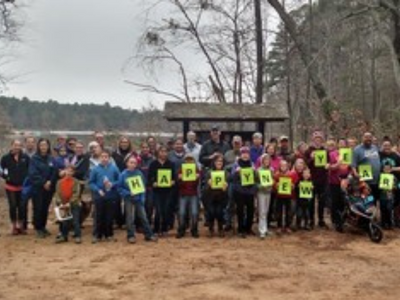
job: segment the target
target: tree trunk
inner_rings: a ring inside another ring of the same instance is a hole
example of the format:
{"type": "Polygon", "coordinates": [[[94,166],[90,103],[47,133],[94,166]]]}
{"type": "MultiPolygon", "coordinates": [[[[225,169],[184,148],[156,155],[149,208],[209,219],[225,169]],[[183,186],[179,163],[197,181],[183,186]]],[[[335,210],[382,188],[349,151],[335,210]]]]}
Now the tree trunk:
{"type": "Polygon", "coordinates": [[[326,90],[323,84],[319,78],[318,70],[312,62],[309,56],[307,51],[308,45],[299,39],[297,35],[297,26],[294,20],[281,4],[280,4],[278,0],[268,0],[269,4],[276,10],[284,24],[289,34],[300,54],[302,60],[306,67],[312,83],[314,89],[318,97],[321,102],[326,98],[327,94],[326,90]]]}
{"type": "Polygon", "coordinates": [[[255,16],[256,38],[257,60],[257,71],[256,94],[256,103],[261,104],[263,101],[263,81],[264,65],[263,36],[262,14],[261,13],[261,0],[254,0],[255,12],[255,16]]]}

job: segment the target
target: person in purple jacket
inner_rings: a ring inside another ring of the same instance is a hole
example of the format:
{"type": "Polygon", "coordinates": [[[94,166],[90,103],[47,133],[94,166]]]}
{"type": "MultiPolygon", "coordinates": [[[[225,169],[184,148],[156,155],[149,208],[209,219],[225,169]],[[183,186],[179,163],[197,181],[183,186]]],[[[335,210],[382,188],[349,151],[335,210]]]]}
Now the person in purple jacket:
{"type": "Polygon", "coordinates": [[[258,161],[259,157],[261,157],[264,152],[263,141],[263,137],[262,133],[258,132],[257,132],[253,134],[252,139],[252,145],[250,149],[250,153],[251,161],[254,165],[258,161]]]}

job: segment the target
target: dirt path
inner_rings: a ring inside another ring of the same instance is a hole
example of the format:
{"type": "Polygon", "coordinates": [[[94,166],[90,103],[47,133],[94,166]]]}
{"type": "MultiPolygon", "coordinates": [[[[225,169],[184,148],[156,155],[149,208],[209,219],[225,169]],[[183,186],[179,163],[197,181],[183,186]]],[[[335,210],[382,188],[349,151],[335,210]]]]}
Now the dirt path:
{"type": "MultiPolygon", "coordinates": [[[[92,245],[90,241],[90,227],[85,228],[83,245],[68,244],[54,245],[54,236],[45,240],[35,240],[33,233],[25,237],[12,237],[6,234],[8,217],[5,212],[5,202],[2,198],[0,205],[0,299],[36,299],[40,300],[51,299],[147,299],[283,299],[309,300],[314,299],[375,299],[379,300],[400,299],[400,231],[390,232],[381,245],[372,244],[367,237],[359,234],[338,234],[326,231],[317,231],[310,233],[295,233],[290,236],[276,237],[263,241],[254,238],[240,239],[235,237],[208,239],[204,233],[198,241],[190,238],[177,240],[172,236],[155,244],[145,243],[140,235],[136,245],[127,245],[124,231],[117,232],[118,242],[92,245]]],[[[52,233],[56,233],[56,228],[51,226],[52,233]]]]}

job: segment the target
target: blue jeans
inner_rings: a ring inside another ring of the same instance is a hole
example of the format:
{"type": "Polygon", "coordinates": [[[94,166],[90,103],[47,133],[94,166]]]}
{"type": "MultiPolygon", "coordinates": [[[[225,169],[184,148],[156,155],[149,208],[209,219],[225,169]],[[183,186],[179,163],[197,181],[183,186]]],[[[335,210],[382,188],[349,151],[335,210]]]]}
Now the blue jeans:
{"type": "Polygon", "coordinates": [[[198,198],[195,194],[194,196],[181,196],[179,200],[179,229],[178,229],[180,233],[184,233],[186,228],[186,221],[189,209],[190,209],[191,223],[191,232],[193,233],[197,232],[198,228],[199,204],[198,198]]]}
{"type": "Polygon", "coordinates": [[[60,231],[63,237],[67,238],[68,237],[71,226],[72,225],[73,225],[74,233],[74,237],[76,238],[80,238],[81,236],[81,228],[80,219],[81,211],[81,207],[77,205],[73,205],[75,206],[71,206],[71,213],[73,217],[72,220],[64,221],[60,223],[60,231]]]}
{"type": "Polygon", "coordinates": [[[154,229],[154,233],[164,233],[168,232],[170,223],[169,216],[169,212],[168,210],[170,202],[171,194],[171,189],[158,189],[153,191],[153,196],[155,208],[154,229]]]}
{"type": "Polygon", "coordinates": [[[130,197],[124,198],[124,204],[126,221],[127,233],[127,237],[130,238],[135,236],[135,216],[137,216],[144,231],[145,238],[150,238],[154,235],[150,227],[146,214],[144,203],[139,201],[135,201],[130,197]]]}

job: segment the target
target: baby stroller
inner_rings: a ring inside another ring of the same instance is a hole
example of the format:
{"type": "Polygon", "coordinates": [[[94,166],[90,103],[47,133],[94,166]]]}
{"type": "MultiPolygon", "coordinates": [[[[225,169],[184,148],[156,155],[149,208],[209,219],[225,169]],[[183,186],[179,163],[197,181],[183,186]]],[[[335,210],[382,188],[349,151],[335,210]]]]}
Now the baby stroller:
{"type": "Polygon", "coordinates": [[[340,219],[336,227],[336,230],[342,232],[346,225],[361,229],[367,232],[369,237],[372,242],[379,243],[383,237],[383,231],[377,223],[377,209],[372,195],[370,195],[370,190],[367,184],[354,177],[350,177],[342,182],[342,189],[344,194],[345,204],[344,211],[340,213],[340,219]]]}

